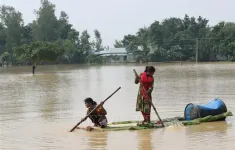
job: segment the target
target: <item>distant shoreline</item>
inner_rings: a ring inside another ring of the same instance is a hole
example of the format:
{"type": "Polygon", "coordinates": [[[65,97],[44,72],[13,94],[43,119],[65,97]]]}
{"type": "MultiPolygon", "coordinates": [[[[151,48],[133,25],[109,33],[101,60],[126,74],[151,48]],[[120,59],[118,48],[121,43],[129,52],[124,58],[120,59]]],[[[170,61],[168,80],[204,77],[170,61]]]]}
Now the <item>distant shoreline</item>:
{"type": "MultiPolygon", "coordinates": [[[[149,65],[166,64],[178,65],[177,64],[181,65],[190,64],[194,65],[197,62],[190,61],[166,61],[162,62],[154,62],[140,63],[132,62],[128,62],[122,63],[124,62],[108,63],[90,63],[78,64],[80,63],[74,64],[55,64],[57,63],[51,64],[42,64],[38,66],[110,66],[123,65],[121,66],[138,65],[136,66],[141,65],[139,66],[145,65],[149,65]]],[[[235,65],[235,62],[227,61],[216,61],[212,62],[198,62],[197,64],[232,64],[234,63],[235,65]]],[[[13,66],[9,65],[8,67],[4,66],[5,67],[1,66],[0,68],[11,68],[28,67],[32,67],[32,65],[28,65],[24,64],[25,65],[21,65],[13,66]]]]}

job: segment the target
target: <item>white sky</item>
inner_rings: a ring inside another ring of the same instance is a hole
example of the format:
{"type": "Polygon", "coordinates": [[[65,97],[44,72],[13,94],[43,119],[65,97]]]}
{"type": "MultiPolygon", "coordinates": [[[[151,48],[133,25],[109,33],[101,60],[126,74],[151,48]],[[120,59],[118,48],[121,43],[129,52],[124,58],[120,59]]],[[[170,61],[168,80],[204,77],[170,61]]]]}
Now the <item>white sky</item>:
{"type": "MultiPolygon", "coordinates": [[[[56,5],[56,13],[58,17],[61,11],[65,11],[69,15],[70,19],[70,23],[74,25],[75,29],[81,32],[83,30],[87,29],[90,35],[94,38],[94,29],[98,29],[101,33],[103,40],[103,45],[113,47],[114,39],[121,40],[125,34],[135,34],[139,28],[149,25],[156,20],[162,21],[162,19],[172,17],[178,17],[183,18],[186,13],[191,17],[192,16],[198,17],[199,15],[208,19],[210,25],[214,25],[220,21],[226,21],[235,22],[235,0],[163,0],[101,0],[51,0],[49,1],[56,5]]],[[[10,5],[22,13],[25,23],[26,24],[30,22],[36,18],[35,14],[32,12],[40,7],[40,0],[0,0],[0,4],[10,5]]]]}

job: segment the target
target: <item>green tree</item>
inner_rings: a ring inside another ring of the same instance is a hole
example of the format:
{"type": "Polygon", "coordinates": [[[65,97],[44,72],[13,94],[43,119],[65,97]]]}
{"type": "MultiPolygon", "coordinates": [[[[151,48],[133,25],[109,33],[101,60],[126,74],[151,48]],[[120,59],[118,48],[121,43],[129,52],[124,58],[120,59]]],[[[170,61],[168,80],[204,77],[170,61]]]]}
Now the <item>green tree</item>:
{"type": "Polygon", "coordinates": [[[235,42],[230,42],[232,43],[229,43],[228,47],[228,51],[229,55],[230,56],[232,61],[235,61],[235,42]]]}
{"type": "Polygon", "coordinates": [[[3,23],[1,21],[0,23],[0,40],[1,40],[5,41],[6,39],[6,29],[3,23]]]}
{"type": "Polygon", "coordinates": [[[69,23],[69,17],[63,10],[60,15],[60,17],[58,21],[59,29],[59,38],[62,39],[68,39],[69,35],[69,33],[72,29],[72,25],[70,24],[69,23]]]}
{"type": "Polygon", "coordinates": [[[136,39],[136,44],[137,44],[139,48],[137,49],[135,49],[134,53],[140,60],[144,62],[148,62],[151,49],[152,49],[151,44],[149,33],[149,29],[147,28],[140,28],[135,39],[136,39]]]}
{"type": "Polygon", "coordinates": [[[32,72],[34,75],[35,68],[39,65],[41,61],[54,61],[56,60],[58,56],[60,56],[64,53],[64,49],[63,45],[57,42],[52,42],[54,43],[47,42],[37,41],[29,44],[26,44],[19,47],[14,48],[14,52],[16,57],[20,60],[24,60],[31,61],[33,66],[32,67],[32,72]]]}
{"type": "Polygon", "coordinates": [[[76,56],[79,57],[76,55],[79,55],[79,51],[80,52],[76,44],[73,40],[67,40],[69,39],[63,41],[64,52],[63,56],[60,57],[60,60],[64,62],[62,63],[70,63],[79,62],[76,60],[76,56]]]}
{"type": "Polygon", "coordinates": [[[19,46],[21,43],[21,35],[23,23],[22,14],[18,11],[16,11],[13,7],[9,6],[2,5],[0,8],[0,18],[2,21],[2,26],[1,24],[3,30],[1,32],[2,37],[5,37],[5,41],[6,43],[4,48],[6,52],[9,52],[11,59],[13,65],[13,58],[15,57],[12,57],[13,51],[12,52],[13,47],[19,46]],[[3,27],[4,25],[5,29],[3,27]]]}
{"type": "Polygon", "coordinates": [[[59,27],[59,39],[61,39],[63,40],[63,44],[65,48],[65,52],[63,56],[60,57],[58,61],[62,61],[64,63],[71,63],[80,62],[82,56],[79,47],[80,49],[80,45],[79,32],[74,29],[72,24],[69,23],[69,17],[63,10],[60,15],[60,17],[58,21],[59,27]]]}
{"type": "Polygon", "coordinates": [[[0,23],[0,56],[4,51],[4,47],[6,40],[6,29],[3,23],[1,21],[0,23]]]}
{"type": "Polygon", "coordinates": [[[96,52],[97,51],[101,51],[103,49],[102,44],[102,40],[100,32],[96,29],[94,31],[96,40],[95,45],[96,52]]]}
{"type": "Polygon", "coordinates": [[[41,7],[36,11],[37,19],[36,21],[33,21],[32,30],[33,28],[33,36],[34,36],[36,40],[41,41],[49,41],[49,42],[57,40],[57,39],[59,35],[58,30],[59,26],[58,25],[58,21],[55,15],[55,5],[50,2],[47,0],[41,0],[41,7]]]}
{"type": "Polygon", "coordinates": [[[21,35],[22,39],[22,44],[28,44],[34,41],[32,30],[32,24],[28,24],[28,25],[22,27],[21,35]]]}
{"type": "Polygon", "coordinates": [[[3,66],[6,62],[8,68],[8,62],[10,54],[8,52],[4,52],[1,56],[1,58],[0,56],[3,66]]]}
{"type": "Polygon", "coordinates": [[[81,39],[81,42],[80,47],[84,57],[84,59],[83,57],[84,61],[88,61],[89,63],[89,57],[91,54],[91,50],[90,52],[91,48],[91,44],[89,40],[90,39],[90,35],[88,34],[87,30],[84,30],[81,34],[80,41],[81,39]]]}
{"type": "Polygon", "coordinates": [[[115,40],[114,47],[116,48],[120,48],[124,47],[122,41],[115,40]]]}
{"type": "Polygon", "coordinates": [[[153,22],[149,27],[144,28],[140,28],[136,35],[125,35],[120,43],[116,42],[113,46],[118,46],[121,44],[130,52],[134,54],[136,60],[157,61],[184,60],[194,60],[196,56],[196,52],[198,52],[198,57],[199,61],[205,61],[216,60],[216,56],[219,54],[223,56],[229,57],[233,55],[233,51],[230,51],[231,45],[228,47],[230,43],[235,42],[235,28],[234,23],[228,23],[222,22],[217,25],[213,27],[209,27],[208,24],[209,20],[200,16],[198,18],[186,16],[182,19],[173,17],[164,19],[162,22],[158,21],[153,22]]]}
{"type": "Polygon", "coordinates": [[[124,47],[126,47],[127,51],[130,53],[134,53],[135,50],[139,48],[138,47],[136,40],[137,42],[137,37],[134,35],[129,34],[125,36],[124,35],[124,39],[122,41],[124,47]]]}

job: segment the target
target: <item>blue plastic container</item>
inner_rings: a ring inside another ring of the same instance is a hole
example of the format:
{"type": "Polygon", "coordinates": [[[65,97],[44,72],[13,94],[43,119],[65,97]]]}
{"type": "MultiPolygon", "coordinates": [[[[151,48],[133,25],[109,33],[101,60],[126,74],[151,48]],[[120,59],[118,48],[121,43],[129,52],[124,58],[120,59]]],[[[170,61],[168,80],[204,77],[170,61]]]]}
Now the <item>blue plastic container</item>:
{"type": "Polygon", "coordinates": [[[187,121],[199,118],[205,117],[211,115],[213,115],[212,116],[221,114],[227,112],[227,108],[224,102],[220,99],[216,99],[218,98],[215,99],[211,101],[206,104],[202,105],[198,105],[190,103],[185,107],[184,115],[184,119],[187,121]]]}

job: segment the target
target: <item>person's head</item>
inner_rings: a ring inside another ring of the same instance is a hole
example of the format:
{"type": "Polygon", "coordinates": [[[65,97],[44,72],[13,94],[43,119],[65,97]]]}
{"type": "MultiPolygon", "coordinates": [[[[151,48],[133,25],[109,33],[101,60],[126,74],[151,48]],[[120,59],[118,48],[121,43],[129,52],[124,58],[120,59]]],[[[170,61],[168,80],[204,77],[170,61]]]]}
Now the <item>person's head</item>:
{"type": "Polygon", "coordinates": [[[153,75],[155,72],[155,68],[152,66],[148,66],[147,65],[145,73],[146,71],[147,75],[152,76],[153,76],[153,75]]]}
{"type": "Polygon", "coordinates": [[[97,104],[94,100],[93,102],[93,99],[89,97],[84,100],[84,101],[87,108],[93,106],[97,104]]]}
{"type": "Polygon", "coordinates": [[[147,72],[149,67],[150,66],[146,66],[145,71],[143,72],[147,72]]]}

